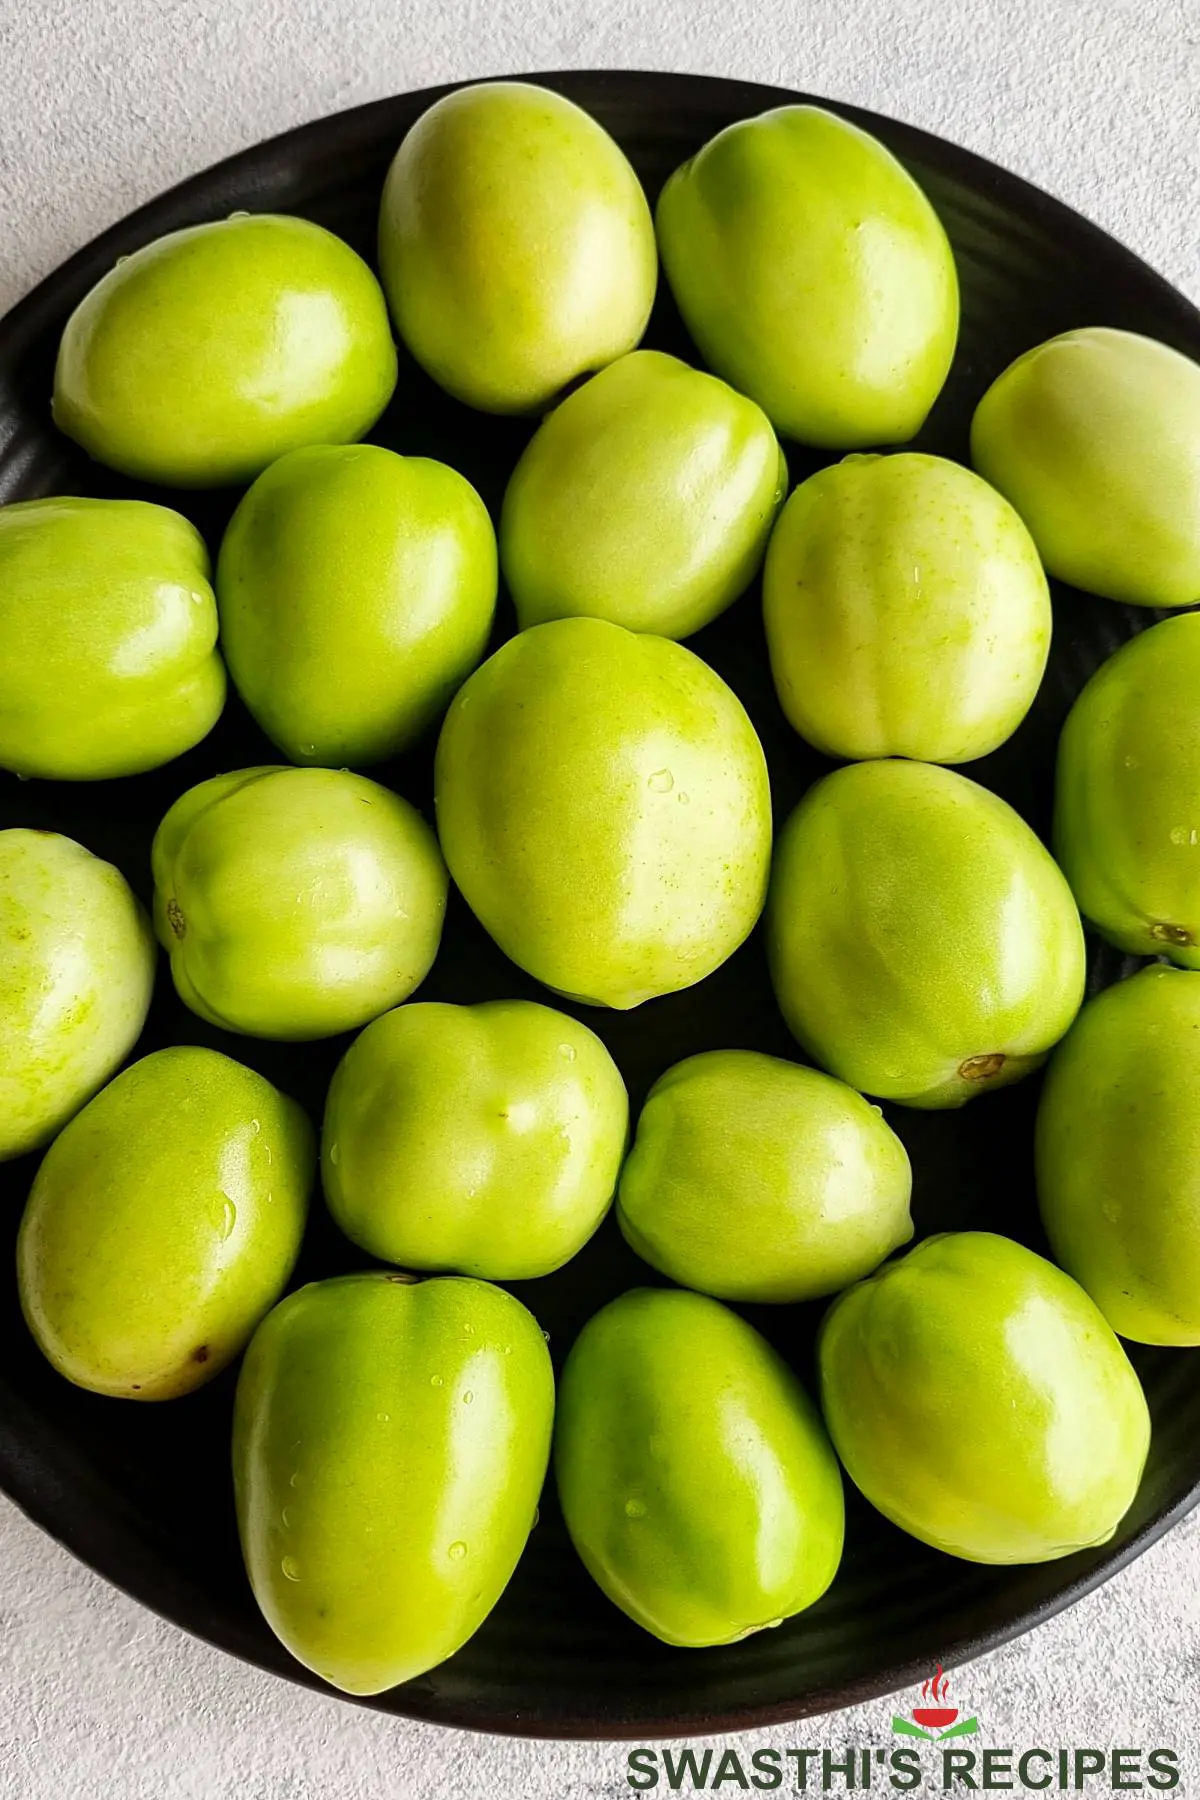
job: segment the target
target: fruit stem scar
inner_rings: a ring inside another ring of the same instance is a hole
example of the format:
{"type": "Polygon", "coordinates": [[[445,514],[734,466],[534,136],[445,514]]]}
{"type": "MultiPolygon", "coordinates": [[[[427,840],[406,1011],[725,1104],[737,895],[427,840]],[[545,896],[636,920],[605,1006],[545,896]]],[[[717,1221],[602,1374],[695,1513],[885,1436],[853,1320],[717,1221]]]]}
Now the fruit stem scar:
{"type": "Polygon", "coordinates": [[[1181,946],[1193,946],[1195,941],[1191,931],[1184,927],[1158,922],[1150,926],[1149,935],[1156,940],[1181,946]]]}
{"type": "Polygon", "coordinates": [[[967,1058],[959,1066],[958,1073],[961,1078],[970,1082],[986,1080],[998,1074],[1005,1064],[1007,1059],[1004,1053],[988,1053],[967,1058]]]}
{"type": "Polygon", "coordinates": [[[166,904],[165,913],[175,936],[180,939],[184,938],[186,931],[186,923],[181,909],[176,899],[172,898],[166,904]]]}

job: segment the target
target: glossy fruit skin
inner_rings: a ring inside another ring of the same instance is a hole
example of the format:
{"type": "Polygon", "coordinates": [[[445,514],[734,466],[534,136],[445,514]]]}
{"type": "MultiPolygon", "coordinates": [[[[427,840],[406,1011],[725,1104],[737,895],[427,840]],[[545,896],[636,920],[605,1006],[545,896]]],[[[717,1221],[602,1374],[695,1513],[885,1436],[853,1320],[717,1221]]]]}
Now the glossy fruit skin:
{"type": "Polygon", "coordinates": [[[700,1053],[668,1069],[652,1088],[641,1113],[634,1145],[621,1173],[617,1212],[622,1234],[640,1257],[675,1281],[722,1299],[745,1302],[797,1302],[827,1295],[864,1276],[911,1237],[911,1170],[905,1149],[878,1111],[850,1088],[821,1072],[752,1051],[731,1050],[700,1053]]]}
{"type": "Polygon", "coordinates": [[[789,1027],[805,1049],[834,1074],[864,1092],[920,1108],[954,1108],[987,1089],[1007,1085],[1034,1070],[1070,1025],[1083,998],[1085,945],[1078,913],[1062,875],[1035,834],[1007,803],[967,778],[935,765],[892,760],[847,765],[816,784],[796,808],[780,836],[767,915],[768,950],[776,996],[789,1027]]]}
{"type": "Polygon", "coordinates": [[[451,1656],[479,1627],[506,1587],[533,1524],[549,1453],[554,1401],[551,1361],[536,1321],[516,1299],[486,1283],[456,1277],[421,1281],[375,1270],[307,1285],[285,1299],[260,1326],[243,1363],[235,1405],[233,1456],[238,1519],[244,1558],[256,1599],[277,1636],[301,1663],[344,1692],[368,1696],[412,1678],[451,1656]]]}
{"type": "Polygon", "coordinates": [[[841,1475],[815,1409],[789,1367],[753,1328],[713,1298],[672,1289],[633,1289],[605,1307],[586,1325],[573,1346],[561,1378],[554,1456],[559,1498],[570,1535],[588,1570],[610,1599],[646,1630],[673,1646],[696,1647],[730,1643],[806,1609],[830,1586],[841,1558],[844,1521],[841,1475]]]}
{"type": "Polygon", "coordinates": [[[510,640],[471,676],[450,706],[439,741],[434,775],[438,829],[450,873],[480,922],[510,958],[547,986],[576,1000],[623,1009],[698,982],[726,959],[749,934],[762,908],[768,872],[771,826],[768,776],[761,746],[742,705],[716,674],[687,649],[657,636],[633,634],[605,621],[579,618],[538,625],[510,640]]]}
{"type": "Polygon", "coordinates": [[[19,1231],[18,1270],[22,1309],[40,1348],[59,1372],[78,1386],[113,1397],[150,1401],[174,1399],[204,1385],[239,1353],[287,1283],[299,1251],[316,1164],[313,1127],[299,1106],[256,1072],[209,1048],[175,1046],[146,1056],[121,1073],[67,1125],[46,1154],[33,1185],[19,1231]]]}
{"type": "Polygon", "coordinates": [[[222,713],[226,689],[224,668],[216,650],[217,616],[205,543],[191,523],[173,510],[140,501],[55,497],[0,506],[0,765],[26,777],[76,781],[113,778],[150,770],[181,754],[206,736],[222,713]]]}
{"type": "Polygon", "coordinates": [[[998,377],[979,402],[970,431],[973,466],[1012,502],[1029,528],[1049,574],[1102,596],[1136,605],[1174,608],[1200,602],[1200,365],[1166,345],[1133,333],[1100,326],[1067,332],[1026,352],[998,377]]]}
{"type": "Polygon", "coordinates": [[[69,838],[42,830],[0,830],[0,1163],[43,1146],[113,1074],[137,1041],[149,1009],[157,954],[149,921],[120,872],[69,838]]]}
{"type": "Polygon", "coordinates": [[[887,456],[853,456],[808,478],[790,497],[772,535],[763,581],[764,617],[775,683],[783,710],[797,731],[824,753],[852,760],[896,756],[955,765],[985,755],[1011,736],[1033,702],[1046,665],[1052,626],[1049,588],[1031,538],[1011,505],[970,471],[940,457],[904,452],[887,456]]]}
{"type": "Polygon", "coordinates": [[[945,1553],[978,1563],[1013,1564],[1049,1561],[1109,1541],[1135,1497],[1149,1446],[1150,1418],[1137,1375],[1100,1312],[1072,1278],[1020,1244],[987,1232],[938,1234],[838,1298],[825,1317],[817,1344],[825,1422],[847,1473],[872,1504],[902,1529],[945,1553]]]}
{"type": "Polygon", "coordinates": [[[761,564],[773,520],[787,488],[787,466],[769,422],[759,407],[717,379],[659,351],[639,350],[619,359],[567,397],[541,424],[510,477],[501,518],[501,556],[521,628],[563,617],[583,615],[676,639],[687,637],[717,616],[748,586],[761,564]]]}
{"type": "Polygon", "coordinates": [[[948,238],[924,193],[883,145],[855,126],[816,106],[785,106],[725,128],[668,179],[657,204],[657,232],[664,268],[688,330],[709,367],[761,406],[781,434],[819,447],[848,449],[904,442],[920,428],[946,378],[956,345],[959,309],[957,276],[948,238]]]}
{"type": "Polygon", "coordinates": [[[434,834],[410,803],[364,777],[343,771],[265,766],[219,775],[187,791],[166,814],[154,838],[155,924],[180,996],[199,1016],[228,1030],[261,1037],[304,1041],[354,1029],[408,997],[430,969],[440,942],[448,882],[434,834]]]}
{"type": "Polygon", "coordinates": [[[471,485],[448,465],[370,445],[310,447],[290,453],[262,473],[236,510],[222,544],[217,575],[222,641],[237,689],[268,736],[294,763],[342,767],[374,764],[406,749],[441,715],[450,697],[484,653],[498,592],[495,536],[486,509],[471,485]]]}
{"type": "Polygon", "coordinates": [[[335,1221],[354,1243],[380,1259],[418,1270],[449,1270],[497,1280],[520,1280],[549,1274],[571,1258],[593,1234],[610,1205],[626,1143],[629,1104],[622,1076],[600,1039],[576,1020],[545,1006],[523,1001],[494,1001],[472,1006],[418,1002],[392,1010],[365,1028],[339,1064],[328,1094],[323,1135],[322,1168],[326,1196],[335,1221]]]}
{"type": "Polygon", "coordinates": [[[304,444],[353,442],[373,426],[395,389],[397,365],[383,294],[368,265],[342,240],[305,218],[243,214],[169,233],[119,261],[79,303],[65,327],[54,375],[54,422],[95,459],[137,479],[191,489],[248,482],[278,457],[304,444]]]}
{"type": "Polygon", "coordinates": [[[1039,1106],[1035,1144],[1039,1206],[1055,1259],[1086,1289],[1117,1333],[1136,1342],[1182,1347],[1200,1343],[1200,975],[1158,966],[1149,967],[1090,999],[1051,1060],[1039,1106]]]}
{"type": "Polygon", "coordinates": [[[1109,942],[1140,956],[1165,955],[1185,967],[1200,968],[1200,725],[1195,698],[1200,675],[1200,617],[1188,614],[1161,622],[1128,641],[1095,672],[1074,703],[1061,734],[1057,761],[1053,839],[1055,852],[1083,914],[1109,942]]]}
{"type": "Polygon", "coordinates": [[[550,90],[520,82],[491,82],[459,90],[433,104],[409,130],[394,158],[383,189],[379,226],[379,263],[393,318],[413,356],[444,389],[470,405],[491,413],[526,413],[546,408],[568,384],[633,349],[645,329],[656,289],[657,259],[652,218],[636,174],[615,141],[582,109],[550,90]]]}

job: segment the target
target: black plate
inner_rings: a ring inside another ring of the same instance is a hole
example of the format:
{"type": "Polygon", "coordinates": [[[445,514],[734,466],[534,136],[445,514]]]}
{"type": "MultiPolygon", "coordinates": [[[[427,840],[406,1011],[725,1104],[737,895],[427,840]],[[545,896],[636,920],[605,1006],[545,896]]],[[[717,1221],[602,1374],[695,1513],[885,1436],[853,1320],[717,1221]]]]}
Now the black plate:
{"type": "MultiPolygon", "coordinates": [[[[491,1619],[449,1664],[368,1703],[399,1714],[479,1729],[548,1736],[634,1736],[710,1732],[794,1719],[887,1693],[998,1644],[1074,1601],[1168,1529],[1200,1495],[1200,1367],[1188,1353],[1134,1349],[1154,1417],[1154,1446],[1138,1500],[1110,1546],[1033,1568],[982,1568],[943,1557],[898,1532],[851,1494],[845,1563],[829,1595],[801,1618],[727,1649],[685,1653],[662,1646],[608,1604],[575,1560],[550,1491],[520,1569],[491,1619]]],[[[317,1687],[259,1619],[238,1556],[227,1462],[232,1373],[189,1400],[149,1408],[75,1391],[43,1362],[20,1321],[9,1249],[0,1292],[0,1483],[25,1511],[94,1568],[163,1615],[239,1657],[317,1687]]],[[[140,494],[179,505],[216,544],[236,495],[176,495],[135,486],[94,465],[51,428],[48,406],[55,343],[70,309],[116,259],[166,231],[241,209],[298,212],[334,229],[370,257],[380,185],[396,143],[441,89],[389,99],[303,128],[229,160],[143,208],[71,259],[0,325],[0,501],[53,493],[140,494]]],[[[917,444],[965,460],[969,415],[988,382],[1021,350],[1066,328],[1100,323],[1142,331],[1200,358],[1200,315],[1159,277],[1092,225],[1022,181],[930,135],[850,107],[835,108],[883,138],[928,190],[954,242],[963,289],[962,337],[950,380],[917,444]]],[[[986,1226],[1044,1248],[1033,1205],[1030,1146],[1036,1079],[946,1115],[886,1109],[912,1154],[919,1231],[986,1226]]],[[[0,826],[28,824],[64,831],[118,864],[147,898],[151,832],[184,787],[217,771],[277,758],[235,700],[208,742],[149,776],[96,787],[0,781],[0,826]]],[[[575,1008],[614,1050],[637,1106],[651,1081],[674,1060],[708,1047],[743,1046],[796,1055],[771,998],[759,935],[700,987],[622,1015],[575,1008]]],[[[711,78],[625,73],[539,76],[589,109],[628,151],[652,199],[671,170],[726,123],[803,96],[711,78]]],[[[1001,793],[1045,833],[1056,736],[1072,696],[1103,657],[1155,616],[1058,589],[1051,667],[1032,713],[1010,743],[969,771],[1001,793]]],[[[445,458],[476,483],[493,512],[530,425],[471,413],[446,397],[404,359],[397,395],[373,436],[397,450],[445,458]]],[[[778,819],[827,765],[784,725],[769,678],[755,591],[692,642],[745,700],[766,745],[778,819]]],[[[182,1009],[163,971],[140,1053],[173,1041],[209,1043],[256,1066],[319,1115],[326,1083],[346,1040],[299,1048],[224,1036],[182,1009]]],[[[649,1277],[609,1220],[591,1245],[558,1276],[515,1287],[551,1334],[556,1362],[600,1303],[649,1277]]],[[[441,954],[421,996],[459,1001],[539,993],[453,900],[441,954]]],[[[808,1378],[818,1308],[747,1309],[808,1378]]],[[[297,1281],[362,1263],[316,1206],[297,1281]]],[[[377,773],[430,813],[429,747],[377,773]]],[[[34,1160],[0,1167],[0,1216],[11,1241],[34,1160]]],[[[695,359],[665,290],[656,306],[647,341],[695,359]]],[[[1120,959],[1092,945],[1092,986],[1121,973],[1120,959]]],[[[794,480],[830,459],[788,447],[794,480]]],[[[497,636],[512,629],[505,599],[497,636]]]]}

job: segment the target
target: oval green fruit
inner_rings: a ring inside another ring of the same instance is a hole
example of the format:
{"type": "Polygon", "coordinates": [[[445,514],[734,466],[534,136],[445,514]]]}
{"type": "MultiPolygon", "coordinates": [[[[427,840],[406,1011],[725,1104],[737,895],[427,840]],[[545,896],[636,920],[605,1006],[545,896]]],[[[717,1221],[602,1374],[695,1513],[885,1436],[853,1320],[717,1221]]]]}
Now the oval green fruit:
{"type": "Polygon", "coordinates": [[[233,1455],[239,1529],[249,1579],[270,1627],[299,1661],[345,1693],[371,1695],[419,1675],[452,1655],[481,1624],[506,1587],[532,1527],[548,1458],[554,1403],[553,1377],[547,1348],[533,1316],[505,1291],[474,1280],[451,1278],[424,1281],[374,1271],[310,1284],[285,1299],[261,1325],[245,1358],[236,1396],[233,1455]]]}
{"type": "Polygon", "coordinates": [[[657,283],[657,260],[651,214],[635,172],[613,139],[587,113],[559,94],[521,82],[492,82],[461,89],[434,103],[408,131],[389,170],[380,207],[379,258],[383,281],[399,331],[418,362],[452,395],[490,413],[522,413],[544,408],[568,384],[633,349],[646,327],[657,283]]]}
{"type": "Polygon", "coordinates": [[[1008,1564],[1045,1562],[1108,1542],[1135,1497],[1150,1443],[1150,1418],[1138,1378],[1111,1329],[1082,1288],[1051,1263],[1009,1239],[981,1231],[936,1235],[838,1298],[823,1321],[818,1346],[822,1402],[831,1437],[849,1476],[874,1507],[902,1529],[945,1553],[978,1563],[1008,1564]]]}
{"type": "Polygon", "coordinates": [[[505,1281],[548,1275],[572,1257],[593,1234],[610,1205],[626,1143],[629,1104],[621,1075],[599,1038],[568,1015],[525,1001],[493,1001],[474,1006],[421,1002],[397,1008],[368,1025],[346,1053],[333,1077],[326,1106],[322,1160],[325,1191],[334,1220],[357,1245],[382,1260],[421,1270],[449,1270],[505,1281]]]}
{"type": "Polygon", "coordinates": [[[150,923],[119,871],[67,837],[44,831],[0,830],[0,1162],[41,1147],[108,1080],[135,1044],[147,1016],[154,980],[156,953],[150,923]]]}
{"type": "Polygon", "coordinates": [[[1033,702],[1048,658],[1052,620],[1048,585],[1030,535],[1009,503],[970,471],[940,457],[912,454],[853,456],[808,478],[789,498],[771,538],[763,579],[764,615],[773,673],[782,708],[795,729],[826,755],[856,759],[902,756],[930,762],[959,763],[988,754],[1011,735],[1033,702]]]}
{"type": "Polygon", "coordinates": [[[584,615],[672,638],[686,638],[719,614],[747,587],[759,568],[774,518],[787,487],[787,467],[769,422],[759,407],[718,380],[658,351],[642,350],[623,357],[572,393],[543,422],[516,466],[505,494],[500,533],[503,568],[521,628],[562,617],[584,615]]]}
{"type": "Polygon", "coordinates": [[[1200,1342],[1200,975],[1159,967],[1148,968],[1091,999],[1052,1058],[1040,1101],[1036,1135],[1037,1186],[1042,1217],[1056,1259],[1086,1289],[1117,1333],[1138,1342],[1186,1347],[1200,1342]]]}
{"type": "Polygon", "coordinates": [[[206,548],[198,531],[177,512],[146,502],[55,497],[0,506],[0,764],[25,777],[79,781],[125,776],[154,768],[180,755],[208,734],[223,710],[226,687],[224,669],[216,650],[217,616],[206,548]]]}
{"type": "Polygon", "coordinates": [[[689,1648],[729,1643],[788,1618],[812,1605],[831,1584],[841,1557],[844,1522],[841,1476],[815,1409],[789,1367],[751,1326],[710,1297],[676,1290],[635,1289],[609,1304],[586,1325],[570,1352],[561,1380],[555,1447],[558,1492],[569,1533],[588,1570],[610,1599],[646,1630],[668,1643],[689,1648]]]}
{"type": "Polygon", "coordinates": [[[217,575],[222,642],[237,689],[266,733],[293,762],[343,767],[376,763],[408,747],[439,715],[487,645],[497,595],[497,545],[487,510],[470,484],[446,464],[369,445],[311,447],[290,453],[260,475],[235,512],[222,544],[217,575]]]}
{"type": "Polygon", "coordinates": [[[1065,880],[1036,835],[1014,810],[987,789],[939,766],[897,760],[860,763],[836,771],[811,788],[781,832],[767,915],[768,947],[776,996],[788,1025],[804,1048],[842,1080],[867,1093],[921,1108],[956,1107],[982,1091],[1014,1082],[1036,1068],[1071,1024],[1082,998],[1086,959],[1080,919],[1065,880]]]}
{"type": "Polygon", "coordinates": [[[818,446],[846,449],[905,441],[919,429],[944,383],[955,350],[959,310],[957,277],[951,248],[932,205],[903,167],[881,143],[842,118],[813,106],[785,106],[725,128],[670,177],[657,204],[657,231],[664,268],[688,330],[711,368],[760,405],[781,434],[818,446]]]}
{"type": "Polygon", "coordinates": [[[254,1071],[210,1049],[174,1046],[141,1059],[114,1079],[66,1126],[45,1156],[30,1193],[17,1241],[21,1306],[38,1345],[57,1370],[77,1385],[108,1396],[150,1401],[178,1398],[207,1382],[237,1355],[286,1285],[299,1250],[315,1168],[314,1133],[301,1108],[254,1071]]]}
{"type": "Polygon", "coordinates": [[[283,215],[236,215],[167,234],[119,261],[74,309],[63,334],[54,373],[54,422],[95,459],[137,479],[190,488],[249,481],[279,456],[304,444],[347,442],[361,437],[381,414],[395,387],[397,364],[383,294],[368,265],[341,239],[308,220],[283,215]]]}
{"type": "Polygon", "coordinates": [[[1012,502],[1029,528],[1050,575],[1117,601],[1154,607],[1178,607],[1200,602],[1200,365],[1161,342],[1118,329],[1094,327],[1067,332],[1023,354],[997,378],[978,405],[971,428],[971,458],[977,470],[1012,502]]]}
{"type": "Polygon", "coordinates": [[[582,617],[538,625],[510,640],[472,675],[451,704],[438,744],[435,777],[438,830],[450,872],[476,916],[509,957],[549,987],[574,999],[624,1009],[702,980],[749,935],[763,904],[770,853],[770,796],[765,758],[752,725],[736,696],[704,662],[676,643],[582,617]]]}
{"type": "Polygon", "coordinates": [[[1075,701],[1060,737],[1056,778],[1053,848],[1085,917],[1114,945],[1137,956],[1165,955],[1188,968],[1200,968],[1200,713],[1195,702],[1200,682],[1200,615],[1188,614],[1159,623],[1130,640],[1095,672],[1075,701]]]}
{"type": "Polygon", "coordinates": [[[647,1263],[682,1284],[728,1301],[795,1302],[828,1295],[865,1275],[911,1237],[911,1170],[905,1148],[875,1108],[841,1082],[823,1073],[759,1053],[732,1049],[695,1055],[669,1069],[652,1087],[639,1119],[635,1143],[621,1173],[616,1216],[627,1242],[647,1263]]]}
{"type": "Polygon", "coordinates": [[[219,775],[187,791],[165,815],[154,838],[155,923],[180,996],[200,1017],[231,1031],[276,1039],[313,1039],[356,1028],[408,997],[430,969],[440,943],[448,881],[433,832],[410,803],[377,784],[347,771],[267,767],[219,775]]]}

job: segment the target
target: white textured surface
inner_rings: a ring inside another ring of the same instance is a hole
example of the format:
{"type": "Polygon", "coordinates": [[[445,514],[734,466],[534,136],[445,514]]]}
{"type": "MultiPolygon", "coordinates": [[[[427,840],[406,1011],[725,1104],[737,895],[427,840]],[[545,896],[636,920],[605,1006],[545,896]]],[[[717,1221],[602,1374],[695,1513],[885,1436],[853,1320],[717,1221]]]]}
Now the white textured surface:
{"type": "MultiPolygon", "coordinates": [[[[1200,7],[1195,0],[612,0],[262,0],[67,0],[0,0],[0,310],[93,233],[175,181],[266,135],[369,98],[462,76],[569,67],[683,68],[760,79],[858,102],[943,133],[1042,184],[1120,237],[1200,300],[1200,7]]],[[[490,1794],[516,1800],[627,1794],[622,1746],[534,1746],[407,1726],[264,1677],[188,1638],[105,1586],[0,1500],[0,1797],[4,1800],[415,1800],[490,1794]]],[[[954,1688],[994,1744],[1176,1744],[1183,1757],[1183,1794],[1200,1795],[1200,1517],[1071,1613],[960,1674],[954,1688]]],[[[884,1704],[754,1739],[781,1745],[880,1742],[892,1709],[884,1704]]]]}

